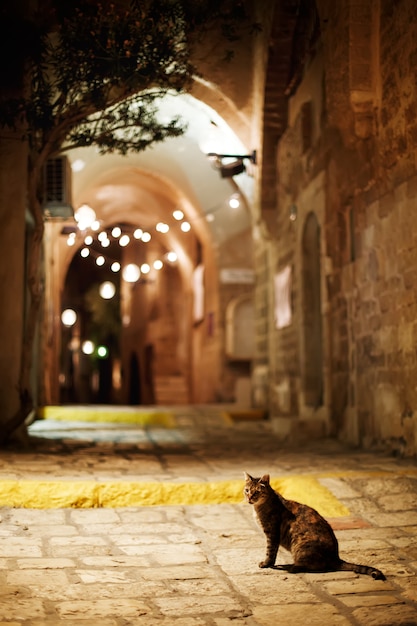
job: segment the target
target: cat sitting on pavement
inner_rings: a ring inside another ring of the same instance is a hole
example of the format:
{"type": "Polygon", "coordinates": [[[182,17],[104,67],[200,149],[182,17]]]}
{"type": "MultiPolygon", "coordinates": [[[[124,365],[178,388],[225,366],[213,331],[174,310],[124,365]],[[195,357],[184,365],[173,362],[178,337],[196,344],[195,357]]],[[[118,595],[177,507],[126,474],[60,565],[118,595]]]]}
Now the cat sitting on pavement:
{"type": "Polygon", "coordinates": [[[253,505],[256,517],[266,536],[267,542],[265,560],[260,563],[258,567],[283,569],[291,573],[310,572],[352,571],[356,573],[369,575],[378,580],[386,580],[384,574],[377,568],[351,563],[339,558],[338,541],[329,523],[312,507],[293,501],[285,499],[271,487],[269,475],[265,475],[259,478],[254,478],[245,472],[245,480],[244,495],[247,502],[253,505]],[[292,554],[294,564],[275,566],[279,546],[283,547],[292,554]]]}

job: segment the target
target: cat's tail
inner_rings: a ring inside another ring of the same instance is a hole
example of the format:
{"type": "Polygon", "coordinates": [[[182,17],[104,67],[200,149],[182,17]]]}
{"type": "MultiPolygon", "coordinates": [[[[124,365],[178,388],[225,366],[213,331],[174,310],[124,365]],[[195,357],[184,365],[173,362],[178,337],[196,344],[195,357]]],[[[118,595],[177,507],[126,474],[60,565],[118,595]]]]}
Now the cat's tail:
{"type": "Polygon", "coordinates": [[[341,560],[340,563],[340,571],[352,571],[356,573],[361,574],[372,576],[376,580],[386,580],[385,576],[380,570],[376,568],[363,565],[357,564],[352,563],[341,560]]]}

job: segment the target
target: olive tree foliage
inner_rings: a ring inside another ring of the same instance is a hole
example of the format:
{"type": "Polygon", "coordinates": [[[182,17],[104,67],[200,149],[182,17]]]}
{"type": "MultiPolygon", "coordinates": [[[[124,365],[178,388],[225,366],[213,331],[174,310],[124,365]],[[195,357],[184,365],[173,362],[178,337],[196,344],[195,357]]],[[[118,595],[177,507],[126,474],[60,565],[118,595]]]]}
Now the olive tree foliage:
{"type": "Polygon", "coordinates": [[[225,36],[230,42],[235,37],[236,25],[244,19],[244,10],[241,2],[220,0],[135,0],[98,3],[94,0],[41,0],[38,11],[32,9],[34,3],[28,2],[28,10],[18,13],[22,3],[8,3],[0,9],[1,31],[9,46],[5,54],[14,56],[14,70],[22,80],[18,89],[2,89],[0,97],[0,129],[11,129],[20,134],[28,148],[27,183],[27,204],[34,223],[28,244],[27,277],[28,304],[22,349],[19,386],[20,410],[4,427],[0,439],[4,441],[16,427],[23,423],[33,406],[30,384],[33,345],[42,299],[41,252],[44,228],[43,215],[43,173],[47,159],[74,148],[96,146],[101,154],[112,152],[123,154],[145,150],[150,145],[181,134],[185,129],[184,121],[176,118],[164,123],[157,119],[158,99],[168,92],[180,93],[189,89],[196,71],[194,64],[197,49],[207,35],[225,36]]]}

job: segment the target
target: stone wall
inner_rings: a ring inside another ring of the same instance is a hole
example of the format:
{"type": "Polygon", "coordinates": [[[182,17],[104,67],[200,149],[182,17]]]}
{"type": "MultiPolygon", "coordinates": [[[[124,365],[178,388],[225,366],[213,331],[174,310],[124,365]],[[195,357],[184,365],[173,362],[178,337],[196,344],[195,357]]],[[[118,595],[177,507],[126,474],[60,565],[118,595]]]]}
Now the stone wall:
{"type": "Polygon", "coordinates": [[[355,229],[357,256],[354,262],[354,273],[345,267],[341,273],[342,281],[341,287],[351,304],[351,358],[356,364],[356,400],[359,438],[364,442],[384,441],[394,448],[408,453],[417,452],[416,427],[417,392],[416,388],[417,372],[416,348],[417,328],[417,240],[414,210],[417,186],[417,177],[413,177],[390,192],[366,206],[361,222],[355,229]]]}
{"type": "Polygon", "coordinates": [[[254,230],[254,255],[255,281],[255,318],[256,350],[255,357],[252,364],[252,393],[254,406],[258,408],[267,408],[269,404],[269,398],[270,394],[269,390],[271,379],[269,357],[270,331],[270,300],[269,296],[270,282],[270,261],[268,251],[268,239],[265,233],[260,226],[256,226],[254,230]]]}
{"type": "Polygon", "coordinates": [[[408,455],[417,454],[417,244],[417,227],[415,208],[417,189],[416,161],[417,137],[415,117],[417,106],[416,68],[417,60],[417,26],[413,17],[414,3],[409,0],[356,3],[352,0],[332,6],[325,2],[317,2],[323,28],[321,44],[306,65],[303,79],[289,102],[288,126],[279,143],[277,162],[278,188],[277,215],[278,225],[271,270],[275,273],[288,264],[292,269],[292,321],[290,326],[272,331],[273,352],[269,363],[273,365],[271,415],[286,421],[288,433],[303,431],[332,433],[350,442],[367,446],[380,445],[408,455]],[[319,226],[322,341],[321,361],[323,392],[319,407],[306,402],[306,379],[304,373],[312,356],[306,350],[303,332],[309,314],[303,268],[306,253],[303,236],[307,218],[313,211],[319,226]]]}

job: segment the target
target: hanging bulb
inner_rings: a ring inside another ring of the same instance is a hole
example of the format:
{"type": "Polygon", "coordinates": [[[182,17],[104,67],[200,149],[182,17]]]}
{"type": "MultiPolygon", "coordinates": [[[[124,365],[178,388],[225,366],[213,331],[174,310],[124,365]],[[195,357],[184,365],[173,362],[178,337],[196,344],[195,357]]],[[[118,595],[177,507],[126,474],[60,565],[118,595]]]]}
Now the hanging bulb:
{"type": "Polygon", "coordinates": [[[123,278],[125,281],[130,283],[134,283],[138,281],[140,277],[140,271],[139,267],[135,264],[131,263],[133,264],[129,264],[123,268],[122,274],[123,278]]]}
{"type": "Polygon", "coordinates": [[[96,215],[94,210],[88,205],[84,204],[77,209],[74,214],[74,217],[80,230],[85,230],[91,227],[91,226],[96,219],[96,215]]]}
{"type": "Polygon", "coordinates": [[[167,260],[171,263],[175,263],[177,260],[177,255],[175,252],[171,251],[169,252],[168,252],[166,256],[167,260]]]}
{"type": "Polygon", "coordinates": [[[116,289],[115,284],[110,281],[104,281],[100,286],[99,291],[100,295],[103,299],[107,300],[111,299],[115,295],[116,289]]]}
{"type": "Polygon", "coordinates": [[[182,210],[181,210],[178,209],[173,212],[173,216],[175,220],[180,221],[184,218],[184,214],[182,210]]]}
{"type": "Polygon", "coordinates": [[[155,228],[157,231],[161,233],[165,233],[169,232],[169,228],[168,224],[160,222],[158,223],[157,223],[155,228]]]}
{"type": "Polygon", "coordinates": [[[126,247],[130,242],[130,237],[126,234],[122,236],[121,236],[119,240],[119,245],[122,247],[126,247]]]}

